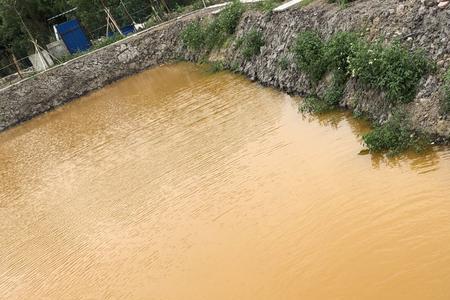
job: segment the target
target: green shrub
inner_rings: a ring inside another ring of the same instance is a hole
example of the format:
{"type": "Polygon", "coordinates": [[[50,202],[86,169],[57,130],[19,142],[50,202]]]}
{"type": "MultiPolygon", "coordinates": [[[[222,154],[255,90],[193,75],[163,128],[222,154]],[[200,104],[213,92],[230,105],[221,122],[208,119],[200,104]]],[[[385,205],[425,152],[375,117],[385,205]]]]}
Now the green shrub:
{"type": "Polygon", "coordinates": [[[299,34],[294,44],[293,50],[296,63],[300,70],[306,73],[312,82],[316,83],[322,78],[325,73],[327,69],[327,63],[324,48],[324,44],[318,34],[314,32],[310,31],[306,31],[299,34]]]}
{"type": "Polygon", "coordinates": [[[423,134],[417,133],[413,130],[405,114],[401,113],[395,113],[385,124],[376,127],[374,130],[363,136],[363,140],[364,142],[371,152],[388,152],[388,155],[396,155],[409,149],[412,149],[418,152],[423,151],[428,144],[427,138],[423,134]]]}
{"type": "Polygon", "coordinates": [[[332,107],[322,99],[314,95],[312,95],[303,99],[303,100],[300,105],[299,109],[301,112],[314,113],[322,113],[330,111],[330,110],[334,108],[332,107]]]}
{"type": "Polygon", "coordinates": [[[362,41],[353,45],[352,54],[349,58],[349,67],[353,75],[363,83],[373,88],[376,88],[386,93],[386,97],[392,104],[401,103],[407,103],[413,100],[417,92],[417,88],[421,78],[431,70],[431,64],[421,52],[411,52],[398,43],[394,43],[390,45],[383,45],[379,42],[372,44],[362,41]]]}
{"type": "Polygon", "coordinates": [[[214,73],[222,71],[225,69],[225,66],[223,62],[221,61],[213,61],[215,62],[211,62],[208,66],[208,71],[212,73],[214,73]]]}
{"type": "Polygon", "coordinates": [[[215,21],[219,24],[219,26],[225,33],[230,34],[234,34],[235,30],[244,11],[244,7],[242,3],[238,0],[234,0],[231,4],[226,7],[223,11],[221,11],[219,15],[215,21]]]}
{"type": "Polygon", "coordinates": [[[195,50],[199,50],[204,47],[205,39],[205,34],[203,29],[200,23],[198,22],[194,22],[189,24],[188,24],[186,28],[182,33],[181,37],[184,44],[190,49],[195,50]]]}
{"type": "Polygon", "coordinates": [[[326,42],[325,49],[325,56],[328,63],[328,69],[331,71],[339,71],[346,75],[348,74],[348,64],[349,58],[352,54],[352,50],[355,44],[358,44],[359,38],[355,33],[351,32],[337,32],[326,42]]]}
{"type": "Polygon", "coordinates": [[[287,57],[285,56],[281,57],[278,61],[278,66],[279,66],[281,70],[287,70],[289,66],[289,61],[287,57]]]}
{"type": "Polygon", "coordinates": [[[214,20],[205,26],[199,22],[194,22],[188,25],[181,35],[183,42],[187,47],[193,50],[198,50],[205,49],[210,51],[216,47],[221,47],[229,36],[234,33],[244,9],[243,5],[238,1],[233,1],[233,3],[227,6],[219,14],[214,20]]]}
{"type": "Polygon", "coordinates": [[[445,75],[444,77],[443,86],[443,108],[446,113],[450,113],[450,70],[448,70],[445,75]]]}
{"type": "Polygon", "coordinates": [[[252,29],[243,36],[242,41],[240,44],[241,52],[245,59],[250,59],[256,55],[260,54],[260,49],[264,44],[263,34],[259,31],[252,29]]]}

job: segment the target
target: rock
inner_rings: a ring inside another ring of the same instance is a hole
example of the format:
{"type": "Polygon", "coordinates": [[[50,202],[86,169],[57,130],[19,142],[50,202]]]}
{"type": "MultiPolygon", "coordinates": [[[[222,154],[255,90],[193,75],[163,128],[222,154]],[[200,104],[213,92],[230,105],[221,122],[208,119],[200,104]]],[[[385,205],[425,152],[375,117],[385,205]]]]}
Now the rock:
{"type": "Polygon", "coordinates": [[[450,1],[443,1],[439,3],[438,6],[439,8],[443,9],[447,7],[449,5],[450,1]]]}

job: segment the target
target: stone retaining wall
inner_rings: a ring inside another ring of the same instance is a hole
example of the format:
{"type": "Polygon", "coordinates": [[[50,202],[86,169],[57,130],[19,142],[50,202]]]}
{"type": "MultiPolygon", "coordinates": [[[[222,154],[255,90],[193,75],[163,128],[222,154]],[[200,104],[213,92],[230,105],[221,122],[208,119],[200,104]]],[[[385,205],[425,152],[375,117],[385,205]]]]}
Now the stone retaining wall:
{"type": "MultiPolygon", "coordinates": [[[[325,38],[340,30],[360,30],[370,39],[384,37],[388,40],[400,39],[413,49],[423,48],[429,57],[437,63],[438,71],[422,80],[416,99],[403,107],[411,115],[414,126],[435,136],[439,142],[450,138],[450,120],[440,109],[440,89],[442,73],[450,67],[450,6],[439,6],[439,1],[411,0],[361,0],[354,2],[344,9],[335,4],[330,4],[323,0],[317,0],[305,8],[296,8],[281,12],[267,14],[251,11],[245,13],[239,24],[236,35],[240,37],[253,28],[262,30],[266,43],[259,56],[246,61],[235,47],[235,42],[230,43],[228,47],[212,53],[209,58],[213,60],[222,59],[228,67],[247,75],[251,79],[293,94],[304,95],[318,91],[310,85],[305,75],[300,73],[295,66],[290,47],[297,33],[310,28],[317,31],[325,38]],[[285,58],[289,62],[287,69],[280,66],[280,58],[285,58]]],[[[199,53],[191,52],[184,48],[179,38],[181,31],[192,19],[209,15],[205,13],[197,14],[168,23],[79,58],[0,91],[0,131],[105,85],[122,77],[136,73],[144,69],[181,58],[195,62],[200,57],[199,53]]],[[[341,106],[366,114],[376,121],[382,122],[386,120],[393,109],[379,92],[361,89],[356,81],[350,79],[341,106]]],[[[327,84],[325,79],[319,86],[319,90],[327,84]]]]}

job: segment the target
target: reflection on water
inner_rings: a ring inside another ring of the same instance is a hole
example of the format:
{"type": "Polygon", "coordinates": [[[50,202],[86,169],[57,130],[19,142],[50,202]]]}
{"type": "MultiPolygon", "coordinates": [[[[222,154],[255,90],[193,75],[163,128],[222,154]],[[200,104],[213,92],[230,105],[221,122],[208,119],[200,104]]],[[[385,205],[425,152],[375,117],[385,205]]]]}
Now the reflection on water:
{"type": "Polygon", "coordinates": [[[382,156],[361,155],[361,134],[368,130],[367,125],[342,112],[317,117],[298,114],[298,100],[227,73],[210,75],[193,65],[179,64],[155,69],[124,80],[0,135],[0,299],[241,299],[450,299],[450,150],[438,147],[423,155],[409,154],[392,160],[382,156]]]}

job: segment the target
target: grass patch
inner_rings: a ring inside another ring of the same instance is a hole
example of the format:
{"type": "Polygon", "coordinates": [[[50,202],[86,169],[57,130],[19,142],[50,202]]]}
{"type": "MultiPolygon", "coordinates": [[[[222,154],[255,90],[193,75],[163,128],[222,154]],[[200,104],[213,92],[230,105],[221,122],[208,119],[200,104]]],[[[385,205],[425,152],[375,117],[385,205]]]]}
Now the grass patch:
{"type": "Polygon", "coordinates": [[[404,113],[396,112],[385,124],[375,127],[374,130],[364,135],[363,140],[365,144],[371,152],[386,152],[390,156],[396,155],[407,150],[415,150],[417,153],[425,150],[429,144],[428,138],[423,134],[415,132],[410,124],[409,120],[404,113]]]}
{"type": "Polygon", "coordinates": [[[299,3],[299,7],[305,7],[314,2],[316,0],[304,0],[299,3]]]}

